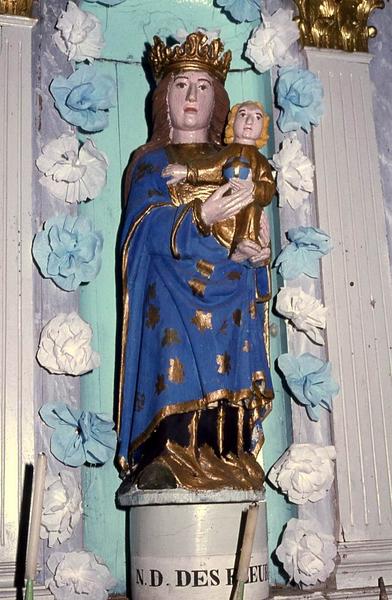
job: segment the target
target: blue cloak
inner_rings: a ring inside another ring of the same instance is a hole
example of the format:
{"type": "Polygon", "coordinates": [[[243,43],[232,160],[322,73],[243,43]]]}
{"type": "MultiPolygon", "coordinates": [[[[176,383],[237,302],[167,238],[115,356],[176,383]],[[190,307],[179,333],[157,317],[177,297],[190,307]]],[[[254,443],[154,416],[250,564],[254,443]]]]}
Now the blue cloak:
{"type": "Polygon", "coordinates": [[[134,169],[121,238],[122,244],[123,298],[124,303],[119,416],[119,455],[126,458],[130,452],[135,457],[135,452],[167,415],[209,408],[222,398],[234,405],[241,405],[252,411],[254,433],[251,451],[258,451],[262,434],[261,421],[269,408],[273,395],[264,337],[264,304],[256,304],[256,297],[265,296],[268,291],[267,267],[255,268],[246,263],[238,264],[228,258],[228,252],[212,235],[206,236],[200,232],[195,221],[192,202],[178,206],[173,204],[165,181],[160,174],[169,161],[165,149],[151,151],[140,158],[134,169]]]}

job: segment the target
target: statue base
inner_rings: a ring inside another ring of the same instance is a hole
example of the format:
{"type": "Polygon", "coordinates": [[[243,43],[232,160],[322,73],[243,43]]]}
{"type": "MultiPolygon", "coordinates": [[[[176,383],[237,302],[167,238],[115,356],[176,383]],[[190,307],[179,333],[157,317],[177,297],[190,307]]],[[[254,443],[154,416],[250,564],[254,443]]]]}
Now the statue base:
{"type": "Polygon", "coordinates": [[[120,489],[118,495],[118,504],[129,508],[129,527],[131,592],[133,600],[183,600],[188,599],[228,600],[231,594],[242,541],[245,521],[245,512],[251,502],[258,502],[260,506],[248,580],[245,586],[244,600],[264,600],[269,597],[267,532],[266,525],[266,506],[263,492],[227,490],[207,492],[190,491],[182,489],[150,491],[141,491],[135,486],[122,494],[120,489]]]}

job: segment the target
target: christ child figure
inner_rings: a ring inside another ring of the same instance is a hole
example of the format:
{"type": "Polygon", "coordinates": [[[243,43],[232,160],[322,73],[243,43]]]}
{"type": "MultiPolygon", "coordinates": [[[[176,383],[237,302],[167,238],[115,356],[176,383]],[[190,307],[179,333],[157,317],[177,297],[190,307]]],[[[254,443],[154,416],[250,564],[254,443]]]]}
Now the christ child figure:
{"type": "Polygon", "coordinates": [[[261,246],[263,245],[260,233],[260,220],[266,222],[266,216],[262,220],[263,208],[270,203],[275,192],[275,185],[271,169],[267,160],[258,150],[267,143],[269,118],[265,112],[262,104],[256,101],[246,101],[233,106],[229,114],[228,121],[225,131],[225,142],[226,146],[211,158],[200,158],[194,159],[185,165],[171,164],[164,170],[163,175],[171,178],[166,184],[171,185],[184,180],[188,183],[196,186],[200,184],[216,184],[221,185],[228,181],[231,189],[236,190],[248,186],[253,187],[253,202],[243,207],[235,216],[235,225],[230,254],[233,255],[241,242],[248,240],[261,246]]]}

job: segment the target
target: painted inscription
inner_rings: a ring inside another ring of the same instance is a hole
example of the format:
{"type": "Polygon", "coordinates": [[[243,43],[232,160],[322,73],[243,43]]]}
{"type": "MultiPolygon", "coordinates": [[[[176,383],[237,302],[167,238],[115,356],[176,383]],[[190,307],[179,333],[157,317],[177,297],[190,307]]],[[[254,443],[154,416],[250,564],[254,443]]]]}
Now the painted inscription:
{"type": "MultiPolygon", "coordinates": [[[[209,599],[220,598],[220,593],[226,590],[224,595],[226,599],[227,591],[234,585],[234,568],[227,565],[233,562],[233,557],[218,556],[195,559],[195,557],[183,557],[171,560],[160,557],[134,557],[132,561],[132,588],[139,591],[137,597],[144,598],[142,590],[155,589],[157,594],[154,598],[167,597],[167,591],[171,593],[171,598],[183,598],[182,593],[186,590],[190,598],[205,598],[205,590],[209,589],[209,599]]],[[[247,587],[249,600],[269,597],[259,593],[268,590],[268,565],[266,556],[254,555],[248,573],[247,587]]]]}

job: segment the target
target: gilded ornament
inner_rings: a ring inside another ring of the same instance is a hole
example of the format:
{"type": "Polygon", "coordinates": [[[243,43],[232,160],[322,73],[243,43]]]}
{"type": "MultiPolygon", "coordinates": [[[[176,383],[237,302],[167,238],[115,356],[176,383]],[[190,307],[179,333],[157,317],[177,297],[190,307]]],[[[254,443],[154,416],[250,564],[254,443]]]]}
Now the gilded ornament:
{"type": "Polygon", "coordinates": [[[214,271],[214,265],[205,260],[201,259],[197,262],[196,267],[197,269],[201,275],[209,279],[211,279],[210,278],[214,271]]]}
{"type": "Polygon", "coordinates": [[[137,393],[136,395],[136,399],[135,406],[136,411],[140,411],[143,410],[145,403],[145,394],[141,393],[137,393]]]}
{"type": "Polygon", "coordinates": [[[198,279],[194,278],[190,280],[189,279],[188,284],[192,291],[193,295],[195,295],[200,297],[204,297],[205,289],[207,284],[198,279]]]}
{"type": "Polygon", "coordinates": [[[250,344],[249,340],[245,340],[242,347],[242,351],[245,352],[250,352],[250,344]]]}
{"type": "Polygon", "coordinates": [[[19,16],[28,17],[32,17],[32,0],[0,0],[0,14],[5,14],[19,16]]]}
{"type": "Polygon", "coordinates": [[[150,304],[147,310],[147,327],[153,329],[154,329],[157,324],[159,323],[160,319],[160,312],[159,308],[154,305],[150,304]]]}
{"type": "Polygon", "coordinates": [[[161,374],[157,376],[157,379],[155,385],[155,391],[157,395],[158,395],[166,389],[166,385],[164,379],[164,375],[161,374]]]}
{"type": "Polygon", "coordinates": [[[207,35],[199,31],[188,35],[184,43],[168,47],[158,36],[154,36],[154,43],[151,49],[149,57],[155,79],[159,80],[169,73],[180,70],[182,71],[191,70],[206,71],[224,82],[230,66],[231,58],[231,50],[223,53],[224,45],[219,38],[212,40],[209,44],[207,35]]]}
{"type": "Polygon", "coordinates": [[[161,343],[162,347],[169,346],[175,344],[180,343],[180,338],[176,329],[172,328],[166,328],[164,331],[164,335],[161,343]]]}
{"type": "Polygon", "coordinates": [[[240,280],[241,276],[241,273],[238,271],[230,271],[227,276],[229,280],[235,281],[236,280],[240,280]]]}
{"type": "Polygon", "coordinates": [[[339,49],[350,52],[357,51],[368,52],[368,39],[376,36],[377,32],[376,28],[367,24],[370,14],[377,8],[383,9],[385,5],[383,0],[322,0],[294,0],[299,10],[299,15],[295,19],[298,23],[301,34],[302,43],[306,46],[315,46],[321,48],[339,49]]]}
{"type": "Polygon", "coordinates": [[[166,466],[174,476],[179,486],[186,489],[209,490],[227,488],[243,490],[259,490],[263,488],[264,472],[253,455],[242,451],[238,451],[238,456],[231,453],[224,457],[218,457],[210,446],[205,445],[198,451],[200,456],[196,457],[191,447],[184,447],[168,439],[164,453],[157,460],[158,464],[166,466]]]}
{"type": "Polygon", "coordinates": [[[169,358],[168,379],[173,383],[180,384],[184,382],[185,375],[184,368],[181,362],[178,358],[169,358]]]}
{"type": "Polygon", "coordinates": [[[156,298],[156,283],[153,283],[148,286],[148,297],[151,301],[152,300],[156,298]]]}
{"type": "Polygon", "coordinates": [[[199,331],[204,331],[208,329],[212,329],[212,315],[210,312],[206,312],[201,310],[196,310],[195,313],[194,317],[192,319],[192,323],[197,327],[199,331]]]}
{"type": "Polygon", "coordinates": [[[249,313],[251,317],[252,320],[256,319],[257,313],[256,301],[252,301],[249,306],[249,313]]]}
{"type": "Polygon", "coordinates": [[[230,355],[226,352],[223,354],[218,354],[216,357],[217,369],[219,374],[227,374],[230,372],[231,368],[231,360],[230,355]]]}

